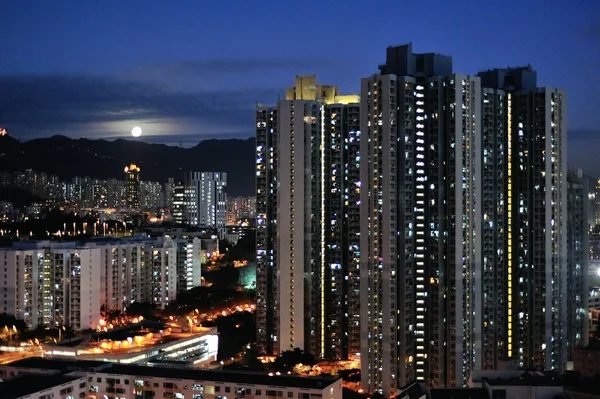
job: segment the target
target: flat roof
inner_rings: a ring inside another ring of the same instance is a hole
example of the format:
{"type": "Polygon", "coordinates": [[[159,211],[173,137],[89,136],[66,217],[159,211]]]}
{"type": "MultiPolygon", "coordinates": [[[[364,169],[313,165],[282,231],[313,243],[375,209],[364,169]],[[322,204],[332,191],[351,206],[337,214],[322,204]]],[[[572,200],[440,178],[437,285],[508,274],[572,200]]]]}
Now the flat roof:
{"type": "Polygon", "coordinates": [[[40,375],[28,374],[0,383],[0,391],[3,399],[16,399],[24,396],[29,395],[79,379],[83,377],[60,375],[55,375],[51,376],[45,375],[40,375]]]}
{"type": "Polygon", "coordinates": [[[492,386],[553,386],[562,387],[565,382],[564,378],[559,377],[541,376],[524,376],[526,377],[512,378],[504,378],[492,379],[484,378],[481,380],[492,386]]]}
{"type": "Polygon", "coordinates": [[[430,388],[430,399],[445,399],[449,398],[458,399],[489,399],[489,394],[487,390],[483,388],[430,388]]]}
{"type": "Polygon", "coordinates": [[[303,388],[310,389],[323,389],[327,387],[340,379],[342,377],[326,376],[308,376],[276,375],[270,376],[266,373],[246,372],[238,371],[186,369],[182,368],[151,367],[134,365],[115,364],[110,368],[105,370],[101,370],[102,373],[136,376],[158,377],[181,380],[185,379],[201,381],[211,381],[223,383],[229,383],[303,388]]]}
{"type": "Polygon", "coordinates": [[[3,365],[5,367],[13,367],[22,368],[41,369],[63,371],[63,372],[79,370],[88,370],[94,368],[110,365],[110,363],[92,360],[80,360],[53,358],[31,357],[29,358],[22,359],[3,365]]]}

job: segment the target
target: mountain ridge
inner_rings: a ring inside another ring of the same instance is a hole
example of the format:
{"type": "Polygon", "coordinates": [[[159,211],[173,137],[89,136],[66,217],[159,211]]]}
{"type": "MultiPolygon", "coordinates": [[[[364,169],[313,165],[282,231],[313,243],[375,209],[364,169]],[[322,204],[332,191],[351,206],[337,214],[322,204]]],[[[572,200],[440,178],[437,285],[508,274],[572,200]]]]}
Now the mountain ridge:
{"type": "Polygon", "coordinates": [[[255,139],[216,139],[204,140],[190,148],[173,147],[165,144],[147,143],[122,139],[111,141],[100,139],[95,140],[85,138],[73,139],[65,136],[58,135],[47,138],[41,138],[21,142],[10,136],[0,136],[0,171],[23,171],[29,169],[59,176],[62,180],[69,181],[75,176],[96,178],[104,180],[111,178],[124,179],[124,167],[130,163],[137,163],[141,168],[141,180],[166,182],[169,176],[181,181],[187,171],[227,172],[228,180],[226,191],[230,196],[247,196],[254,195],[254,163],[255,139]]]}

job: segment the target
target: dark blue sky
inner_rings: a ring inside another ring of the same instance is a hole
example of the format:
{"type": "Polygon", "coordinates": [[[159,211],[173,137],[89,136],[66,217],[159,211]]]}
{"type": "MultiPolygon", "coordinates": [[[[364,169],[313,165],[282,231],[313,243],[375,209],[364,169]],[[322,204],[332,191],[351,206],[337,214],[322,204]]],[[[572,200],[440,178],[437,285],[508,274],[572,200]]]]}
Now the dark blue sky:
{"type": "Polygon", "coordinates": [[[404,0],[376,1],[345,0],[317,1],[225,1],[184,0],[0,1],[0,124],[8,127],[10,133],[23,139],[60,134],[75,137],[127,137],[133,125],[142,126],[145,141],[193,143],[208,137],[249,137],[253,135],[253,107],[256,102],[274,103],[296,74],[318,73],[320,82],[339,85],[344,92],[358,92],[360,78],[376,72],[388,46],[412,41],[415,52],[437,52],[453,56],[455,72],[475,74],[480,69],[533,64],[541,85],[565,88],[568,92],[570,165],[587,166],[591,173],[600,175],[600,42],[600,0],[520,0],[426,1],[404,0]]]}

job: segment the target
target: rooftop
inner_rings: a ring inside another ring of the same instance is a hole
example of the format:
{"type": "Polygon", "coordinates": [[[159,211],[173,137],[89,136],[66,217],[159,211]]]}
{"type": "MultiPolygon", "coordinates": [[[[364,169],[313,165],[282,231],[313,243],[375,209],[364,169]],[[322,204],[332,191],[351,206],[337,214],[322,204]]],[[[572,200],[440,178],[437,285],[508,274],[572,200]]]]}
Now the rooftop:
{"type": "Polygon", "coordinates": [[[489,394],[487,390],[483,388],[431,388],[430,391],[430,399],[445,399],[449,398],[456,399],[489,399],[489,394]]]}
{"type": "Polygon", "coordinates": [[[76,380],[82,377],[59,375],[48,376],[46,375],[25,375],[0,383],[0,390],[3,399],[15,399],[32,394],[76,380]]]}
{"type": "Polygon", "coordinates": [[[25,368],[49,370],[55,370],[63,372],[68,372],[73,371],[95,369],[99,367],[106,367],[111,365],[103,361],[84,360],[61,359],[53,358],[31,357],[19,360],[18,360],[6,365],[8,367],[25,368]]]}
{"type": "Polygon", "coordinates": [[[499,378],[495,379],[489,378],[483,378],[484,381],[491,386],[558,386],[562,387],[565,383],[565,379],[561,376],[546,376],[544,375],[540,376],[524,373],[521,377],[505,378],[499,378]]]}
{"type": "Polygon", "coordinates": [[[340,377],[326,376],[311,377],[284,375],[279,376],[275,375],[271,376],[265,373],[244,372],[217,370],[204,370],[138,366],[132,365],[114,364],[110,369],[101,371],[104,373],[124,375],[168,378],[177,379],[185,379],[203,381],[212,381],[225,383],[254,384],[291,387],[311,389],[323,389],[327,387],[340,379],[340,377]]]}

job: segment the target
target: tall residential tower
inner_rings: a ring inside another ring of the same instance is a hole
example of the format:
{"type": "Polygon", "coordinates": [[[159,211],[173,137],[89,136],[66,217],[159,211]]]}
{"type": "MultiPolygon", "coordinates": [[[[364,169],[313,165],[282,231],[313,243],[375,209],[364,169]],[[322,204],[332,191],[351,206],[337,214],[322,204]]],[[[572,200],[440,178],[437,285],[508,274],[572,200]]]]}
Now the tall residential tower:
{"type": "Polygon", "coordinates": [[[390,394],[413,379],[427,381],[433,386],[463,386],[473,370],[498,368],[504,361],[513,361],[524,367],[562,369],[567,361],[566,338],[567,321],[566,234],[566,105],[563,91],[536,87],[536,74],[530,67],[489,71],[473,76],[452,73],[452,58],[436,54],[414,54],[411,45],[387,48],[387,62],[380,67],[380,73],[362,80],[361,89],[360,193],[361,319],[361,372],[363,389],[390,394]]]}
{"type": "Polygon", "coordinates": [[[262,351],[268,354],[278,354],[284,351],[299,348],[322,358],[344,359],[357,354],[359,349],[358,266],[358,181],[359,105],[357,96],[340,96],[336,87],[317,84],[315,76],[297,77],[295,86],[287,90],[285,100],[280,100],[275,107],[258,106],[256,112],[257,243],[257,340],[262,351]]]}

